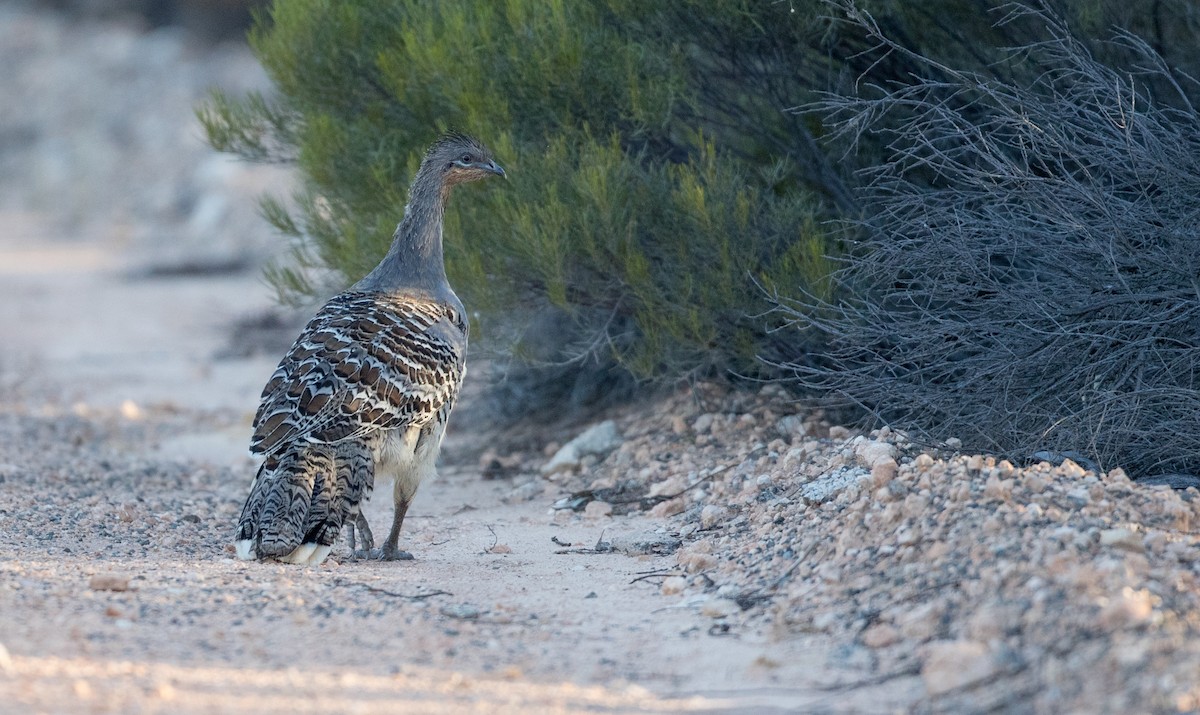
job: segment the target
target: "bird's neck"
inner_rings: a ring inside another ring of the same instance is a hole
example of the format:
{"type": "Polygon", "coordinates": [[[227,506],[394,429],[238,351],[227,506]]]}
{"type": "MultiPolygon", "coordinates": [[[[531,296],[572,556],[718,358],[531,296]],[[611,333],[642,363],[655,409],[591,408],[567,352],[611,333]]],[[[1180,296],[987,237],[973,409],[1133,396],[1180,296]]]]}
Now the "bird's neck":
{"type": "Polygon", "coordinates": [[[449,190],[427,166],[423,166],[413,183],[403,219],[397,228],[388,252],[376,268],[354,286],[356,290],[391,293],[418,291],[426,291],[435,296],[450,291],[445,272],[443,250],[443,218],[449,190]]]}

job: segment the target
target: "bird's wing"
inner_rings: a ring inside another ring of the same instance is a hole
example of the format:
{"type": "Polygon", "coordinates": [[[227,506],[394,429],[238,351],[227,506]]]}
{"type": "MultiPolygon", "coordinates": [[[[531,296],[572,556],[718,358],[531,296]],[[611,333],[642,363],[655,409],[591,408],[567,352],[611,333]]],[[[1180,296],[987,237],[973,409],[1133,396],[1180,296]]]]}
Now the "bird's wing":
{"type": "Polygon", "coordinates": [[[374,430],[426,425],[452,406],[463,376],[467,335],[464,317],[446,304],[419,298],[404,298],[368,293],[344,293],[330,300],[311,320],[265,386],[255,419],[250,451],[270,455],[299,440],[329,444],[364,435],[374,430]]]}

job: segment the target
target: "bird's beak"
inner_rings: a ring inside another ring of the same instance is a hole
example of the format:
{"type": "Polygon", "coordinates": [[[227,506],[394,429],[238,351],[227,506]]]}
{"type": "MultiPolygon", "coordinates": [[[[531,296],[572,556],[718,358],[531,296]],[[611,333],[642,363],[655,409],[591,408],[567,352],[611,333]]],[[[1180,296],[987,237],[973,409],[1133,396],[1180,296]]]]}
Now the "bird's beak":
{"type": "Polygon", "coordinates": [[[503,168],[498,165],[495,161],[491,161],[486,165],[484,167],[485,169],[501,177],[502,178],[506,178],[506,173],[503,168]]]}

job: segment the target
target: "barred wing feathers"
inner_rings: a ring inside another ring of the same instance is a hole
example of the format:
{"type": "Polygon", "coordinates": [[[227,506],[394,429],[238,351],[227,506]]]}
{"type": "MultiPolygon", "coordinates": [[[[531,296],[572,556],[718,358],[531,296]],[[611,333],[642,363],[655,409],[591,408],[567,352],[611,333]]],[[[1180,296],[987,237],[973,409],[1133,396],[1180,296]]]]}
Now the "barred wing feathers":
{"type": "Polygon", "coordinates": [[[451,306],[427,298],[351,292],[335,296],[313,317],[265,386],[255,421],[250,451],[270,456],[284,451],[297,442],[332,444],[365,436],[377,430],[426,425],[449,411],[457,395],[463,376],[468,327],[463,316],[451,306]]]}

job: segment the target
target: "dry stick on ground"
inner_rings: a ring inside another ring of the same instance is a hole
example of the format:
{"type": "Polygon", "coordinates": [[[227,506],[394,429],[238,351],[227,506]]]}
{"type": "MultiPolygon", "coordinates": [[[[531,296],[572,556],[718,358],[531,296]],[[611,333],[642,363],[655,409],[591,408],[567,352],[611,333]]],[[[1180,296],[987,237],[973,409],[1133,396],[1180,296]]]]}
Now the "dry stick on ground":
{"type": "Polygon", "coordinates": [[[663,578],[686,575],[685,573],[673,571],[655,571],[645,573],[634,578],[628,583],[632,584],[641,581],[659,577],[663,578]]]}
{"type": "Polygon", "coordinates": [[[350,586],[363,588],[372,593],[393,597],[417,601],[441,595],[452,596],[453,594],[449,592],[441,590],[435,590],[430,592],[412,595],[397,593],[363,583],[350,581],[343,579],[335,579],[334,584],[340,586],[350,586]]]}

